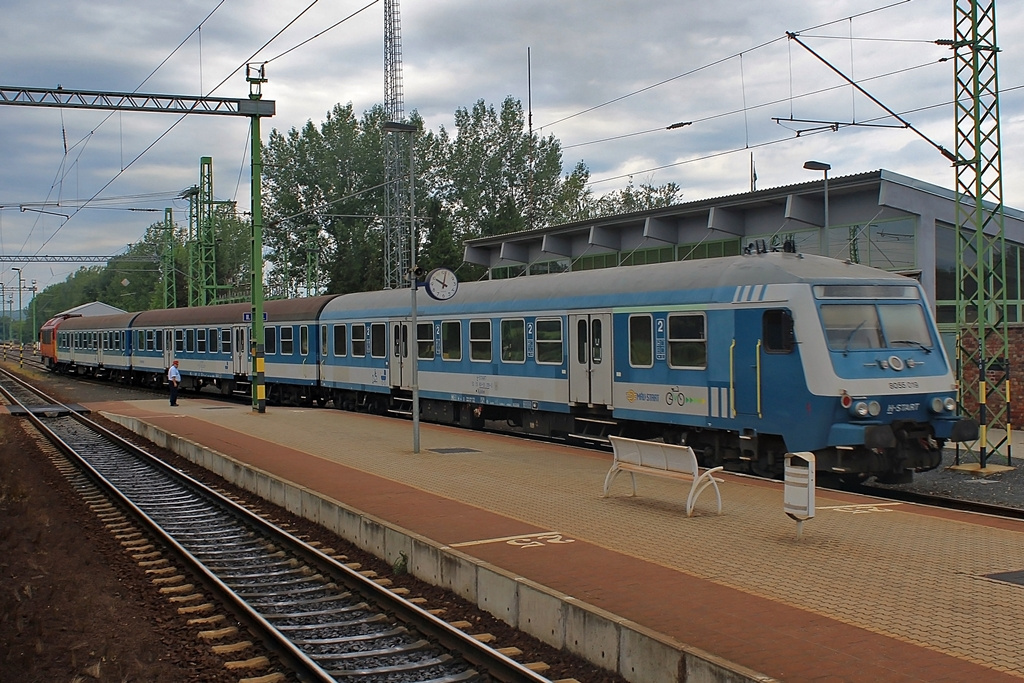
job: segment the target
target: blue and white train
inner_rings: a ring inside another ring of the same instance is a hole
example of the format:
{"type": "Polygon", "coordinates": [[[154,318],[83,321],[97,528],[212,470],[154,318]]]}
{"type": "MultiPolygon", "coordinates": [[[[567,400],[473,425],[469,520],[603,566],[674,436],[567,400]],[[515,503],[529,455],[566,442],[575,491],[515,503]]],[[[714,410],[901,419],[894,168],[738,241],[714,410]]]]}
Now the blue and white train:
{"type": "MultiPolygon", "coordinates": [[[[752,255],[466,283],[447,302],[418,297],[416,331],[411,330],[409,290],[395,290],[266,302],[266,381],[268,403],[325,405],[383,413],[408,411],[411,403],[414,352],[422,419],[468,427],[500,423],[525,433],[596,442],[614,434],[689,444],[705,465],[780,477],[786,452],[813,451],[820,475],[834,475],[851,482],[874,476],[891,483],[938,466],[944,442],[977,439],[978,423],[958,415],[955,378],[920,285],[912,279],[855,264],[810,255],[765,253],[752,255]]],[[[248,390],[250,359],[249,305],[241,304],[48,321],[54,349],[48,362],[55,370],[161,384],[170,360],[179,359],[186,388],[216,387],[223,393],[248,390]]]]}

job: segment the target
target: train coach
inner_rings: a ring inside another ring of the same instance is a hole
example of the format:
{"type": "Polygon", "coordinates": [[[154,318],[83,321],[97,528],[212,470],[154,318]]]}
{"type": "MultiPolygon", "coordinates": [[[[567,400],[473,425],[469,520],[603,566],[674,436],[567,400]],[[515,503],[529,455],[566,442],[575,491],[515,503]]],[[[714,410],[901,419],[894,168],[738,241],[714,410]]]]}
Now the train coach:
{"type": "MultiPolygon", "coordinates": [[[[408,289],[266,302],[266,384],[270,403],[309,403],[384,413],[410,411],[415,369],[423,419],[468,427],[504,425],[524,433],[598,442],[612,434],[690,444],[705,465],[780,477],[787,451],[815,452],[819,473],[854,482],[873,476],[888,482],[906,481],[915,472],[938,467],[944,442],[977,439],[978,424],[957,414],[956,383],[921,287],[915,280],[864,266],[811,255],[766,253],[753,255],[464,283],[453,298],[439,302],[419,295],[414,331],[408,289]]],[[[124,339],[134,376],[158,377],[173,356],[196,387],[212,383],[225,393],[243,388],[249,377],[247,304],[140,313],[129,321],[107,320],[110,340],[124,339]]]]}

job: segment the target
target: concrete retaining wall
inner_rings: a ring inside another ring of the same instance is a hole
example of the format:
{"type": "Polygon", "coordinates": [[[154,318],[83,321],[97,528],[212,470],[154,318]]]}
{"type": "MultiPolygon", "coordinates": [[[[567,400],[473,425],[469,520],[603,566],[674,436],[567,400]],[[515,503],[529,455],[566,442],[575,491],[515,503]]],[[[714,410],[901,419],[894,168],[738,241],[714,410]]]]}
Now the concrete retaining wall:
{"type": "Polygon", "coordinates": [[[103,413],[104,416],[148,440],[297,515],[317,523],[392,565],[404,553],[409,574],[429,583],[445,587],[512,626],[552,646],[578,654],[591,663],[616,672],[632,683],[768,683],[777,680],[738,666],[696,648],[692,648],[642,626],[437,543],[312,491],[240,462],[136,418],[103,413]]]}

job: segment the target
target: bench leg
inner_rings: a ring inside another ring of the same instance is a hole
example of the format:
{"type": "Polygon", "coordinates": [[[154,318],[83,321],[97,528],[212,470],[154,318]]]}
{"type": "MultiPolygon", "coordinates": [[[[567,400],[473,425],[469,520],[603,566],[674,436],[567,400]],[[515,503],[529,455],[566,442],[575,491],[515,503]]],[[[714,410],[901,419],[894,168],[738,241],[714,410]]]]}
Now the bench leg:
{"type": "Polygon", "coordinates": [[[613,464],[613,465],[607,474],[605,479],[602,497],[606,497],[610,486],[619,472],[620,472],[619,468],[613,464]]]}
{"type": "Polygon", "coordinates": [[[713,487],[716,495],[717,509],[717,514],[721,515],[721,497],[717,482],[714,477],[714,473],[722,470],[722,467],[718,467],[707,470],[698,477],[693,480],[687,500],[686,507],[687,517],[691,516],[693,508],[699,495],[709,486],[713,487]]]}

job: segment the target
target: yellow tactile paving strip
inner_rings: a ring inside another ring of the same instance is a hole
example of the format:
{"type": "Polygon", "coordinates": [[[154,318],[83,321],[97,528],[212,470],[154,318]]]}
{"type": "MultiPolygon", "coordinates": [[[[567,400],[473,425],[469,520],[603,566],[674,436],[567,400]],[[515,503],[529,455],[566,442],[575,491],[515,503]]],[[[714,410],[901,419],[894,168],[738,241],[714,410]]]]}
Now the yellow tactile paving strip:
{"type": "Polygon", "coordinates": [[[638,498],[630,498],[628,477],[620,476],[606,500],[599,497],[610,459],[565,448],[422,424],[420,454],[412,454],[412,423],[328,410],[270,408],[265,416],[240,408],[189,401],[177,412],[438,494],[739,590],[999,670],[1024,677],[1024,652],[1019,639],[1024,622],[1024,587],[983,578],[988,574],[1024,569],[1024,522],[1001,529],[972,522],[967,514],[948,519],[925,515],[907,505],[848,504],[852,497],[816,492],[817,516],[805,523],[801,541],[796,539],[796,524],[782,512],[782,487],[730,477],[722,485],[723,515],[715,516],[713,492],[704,492],[691,518],[685,518],[685,485],[653,477],[638,477],[638,498]],[[476,452],[436,453],[430,449],[471,449],[476,452]]]}

